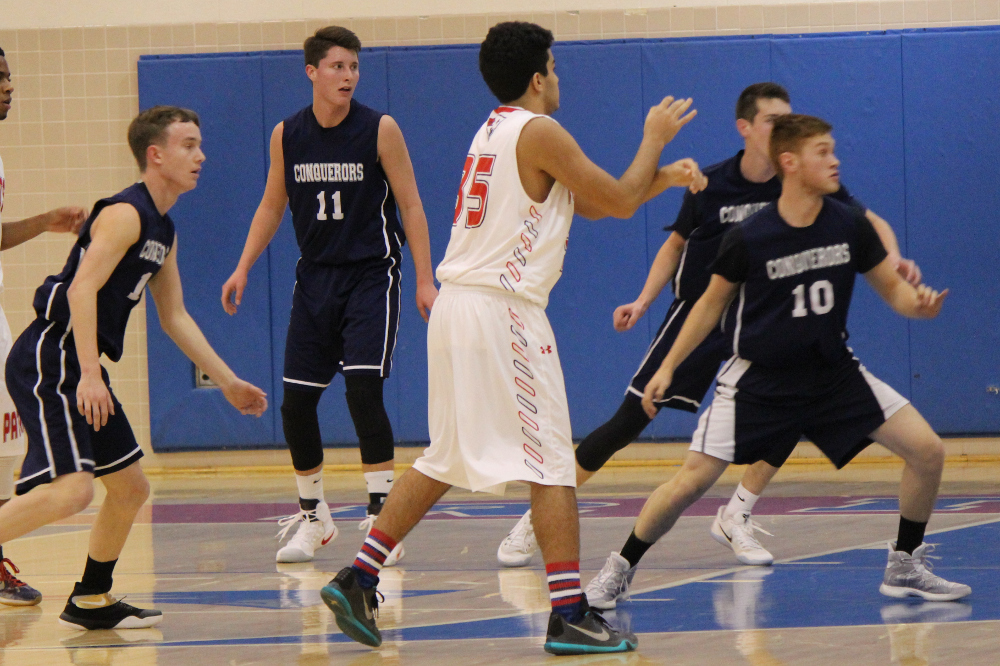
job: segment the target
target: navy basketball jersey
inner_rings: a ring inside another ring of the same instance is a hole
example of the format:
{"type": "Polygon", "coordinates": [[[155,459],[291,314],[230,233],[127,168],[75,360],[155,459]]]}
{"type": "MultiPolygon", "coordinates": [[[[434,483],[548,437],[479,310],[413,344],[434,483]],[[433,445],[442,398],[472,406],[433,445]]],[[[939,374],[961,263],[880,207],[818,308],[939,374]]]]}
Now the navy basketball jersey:
{"type": "Polygon", "coordinates": [[[148,280],[158,272],[171,249],[175,238],[175,225],[168,216],[159,213],[145,184],[140,181],[117,194],[98,201],[80,231],[63,271],[55,276],[49,276],[36,291],[33,304],[38,317],[70,326],[71,322],[67,291],[91,242],[90,232],[94,221],[105,207],[119,203],[131,204],[138,212],[141,228],[138,241],[129,248],[97,295],[97,334],[98,350],[116,362],[121,358],[126,327],[131,310],[138,304],[148,280]]]}
{"type": "Polygon", "coordinates": [[[406,239],[397,216],[395,199],[378,158],[378,128],[382,114],[352,99],[348,115],[336,127],[324,128],[318,122],[310,105],[284,120],[282,140],[286,190],[297,240],[302,256],[308,260],[323,264],[340,264],[387,257],[399,251],[406,239]]]}
{"type": "MultiPolygon", "coordinates": [[[[776,175],[764,183],[751,182],[743,176],[740,165],[744,152],[742,150],[733,157],[704,169],[708,182],[706,189],[696,194],[686,192],[675,223],[665,230],[675,231],[687,241],[673,281],[674,295],[679,300],[696,301],[707,287],[711,276],[710,266],[717,256],[723,236],[733,225],[743,221],[779,197],[781,192],[781,183],[776,175]]],[[[844,186],[831,197],[865,210],[864,206],[850,195],[844,186]]]]}
{"type": "Polygon", "coordinates": [[[726,312],[723,328],[732,338],[734,355],[768,367],[833,365],[851,357],[846,345],[848,312],[856,273],[865,273],[877,265],[888,255],[868,218],[856,208],[826,196],[822,208],[813,225],[803,228],[790,227],[779,215],[776,203],[770,204],[745,222],[727,232],[711,271],[734,283],[742,283],[737,296],[726,312]]]}

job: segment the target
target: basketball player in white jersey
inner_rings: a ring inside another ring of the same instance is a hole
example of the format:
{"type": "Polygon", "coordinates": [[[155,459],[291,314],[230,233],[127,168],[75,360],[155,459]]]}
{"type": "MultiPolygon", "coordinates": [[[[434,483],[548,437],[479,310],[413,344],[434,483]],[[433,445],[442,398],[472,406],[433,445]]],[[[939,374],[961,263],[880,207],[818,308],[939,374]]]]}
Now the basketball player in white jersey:
{"type": "Polygon", "coordinates": [[[544,312],[550,289],[559,279],[574,211],[588,218],[631,217],[642,203],[671,185],[702,187],[705,179],[691,159],[657,169],[662,149],[695,114],[690,101],[667,98],[648,113],[639,150],[627,172],[617,180],[589,161],[568,132],[549,117],[559,107],[559,87],[551,52],[552,32],[531,23],[509,22],[493,26],[480,49],[480,69],[488,86],[501,102],[475,136],[465,161],[447,254],[436,272],[442,287],[429,321],[428,342],[430,447],[397,482],[353,565],[345,568],[320,592],[345,634],[366,645],[379,646],[382,639],[374,620],[378,574],[393,548],[452,485],[500,494],[509,481],[530,483],[534,525],[545,561],[552,607],[544,650],[557,654],[623,652],[636,648],[635,634],[614,630],[589,608],[579,585],[579,527],[575,494],[575,463],[564,383],[554,337],[544,312]]]}
{"type": "MultiPolygon", "coordinates": [[[[26,440],[17,412],[4,383],[4,365],[13,340],[5,315],[0,308],[0,412],[2,412],[3,426],[0,438],[0,505],[5,503],[13,496],[15,467],[26,451],[26,440]]],[[[21,221],[0,223],[0,251],[15,247],[46,231],[76,233],[86,218],[86,211],[79,207],[63,207],[21,221]]],[[[14,576],[20,570],[4,555],[0,544],[0,604],[13,605],[33,605],[41,602],[41,593],[14,576]]],[[[0,121],[5,120],[11,108],[14,88],[12,84],[10,68],[2,48],[0,48],[0,121]]],[[[0,158],[0,215],[2,215],[5,184],[4,164],[0,158]]],[[[0,267],[0,293],[2,290],[2,267],[0,267]]]]}

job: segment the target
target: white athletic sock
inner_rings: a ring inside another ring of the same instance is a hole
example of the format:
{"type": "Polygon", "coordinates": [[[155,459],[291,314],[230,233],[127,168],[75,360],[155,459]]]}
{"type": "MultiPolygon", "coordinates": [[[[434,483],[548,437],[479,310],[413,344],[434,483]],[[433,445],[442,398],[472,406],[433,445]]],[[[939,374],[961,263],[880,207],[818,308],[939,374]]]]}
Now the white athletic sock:
{"type": "Polygon", "coordinates": [[[324,501],[324,494],[322,474],[322,470],[318,472],[310,475],[295,475],[300,499],[304,499],[324,501]]]}
{"type": "Polygon", "coordinates": [[[14,476],[15,468],[20,456],[0,456],[0,502],[8,500],[12,498],[14,490],[14,476]]]}
{"type": "Polygon", "coordinates": [[[394,470],[388,470],[384,471],[368,472],[364,474],[369,495],[370,503],[384,503],[385,498],[391,490],[394,478],[394,470]]]}
{"type": "Polygon", "coordinates": [[[744,485],[740,483],[729,502],[724,512],[723,517],[727,519],[732,517],[737,514],[741,514],[750,515],[755,504],[759,497],[746,489],[744,485]]]}

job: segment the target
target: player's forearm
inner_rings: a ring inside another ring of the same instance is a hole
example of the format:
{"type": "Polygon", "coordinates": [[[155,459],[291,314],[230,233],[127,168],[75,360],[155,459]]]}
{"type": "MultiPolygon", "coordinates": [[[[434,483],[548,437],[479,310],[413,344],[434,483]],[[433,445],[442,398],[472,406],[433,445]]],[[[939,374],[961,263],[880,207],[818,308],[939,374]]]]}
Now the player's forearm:
{"type": "Polygon", "coordinates": [[[267,207],[262,203],[258,208],[253,218],[244,248],[237,267],[248,273],[273,238],[281,223],[284,212],[284,207],[278,210],[267,207]]]}
{"type": "Polygon", "coordinates": [[[873,226],[888,254],[895,264],[901,257],[898,240],[891,226],[881,217],[869,210],[870,211],[866,211],[866,216],[873,226]]]}
{"type": "Polygon", "coordinates": [[[660,367],[666,367],[672,372],[701,344],[711,331],[718,324],[725,306],[725,302],[721,302],[703,295],[693,307],[675,341],[660,367]]]}
{"type": "Polygon", "coordinates": [[[2,238],[0,238],[0,251],[10,249],[30,240],[44,232],[46,228],[46,221],[48,213],[43,214],[24,219],[16,222],[6,222],[2,224],[2,238]]]}
{"type": "Polygon", "coordinates": [[[646,200],[654,179],[657,174],[658,163],[665,144],[645,136],[633,161],[621,178],[617,182],[618,188],[611,206],[615,209],[609,212],[612,216],[622,218],[630,218],[646,200]]]}
{"type": "Polygon", "coordinates": [[[185,311],[160,317],[161,327],[184,354],[212,379],[219,387],[225,387],[232,383],[236,378],[235,374],[216,353],[192,317],[185,311]]]}
{"type": "Polygon", "coordinates": [[[417,284],[426,283],[432,284],[434,280],[427,221],[421,205],[401,208],[401,220],[414,265],[417,284]]]}
{"type": "Polygon", "coordinates": [[[668,282],[672,279],[676,272],[679,263],[680,253],[668,243],[664,243],[659,250],[648,275],[644,286],[637,300],[643,303],[647,308],[654,302],[668,282]]]}
{"type": "Polygon", "coordinates": [[[82,375],[100,374],[101,370],[97,340],[97,290],[75,282],[67,289],[67,300],[69,304],[74,341],[82,375]]]}

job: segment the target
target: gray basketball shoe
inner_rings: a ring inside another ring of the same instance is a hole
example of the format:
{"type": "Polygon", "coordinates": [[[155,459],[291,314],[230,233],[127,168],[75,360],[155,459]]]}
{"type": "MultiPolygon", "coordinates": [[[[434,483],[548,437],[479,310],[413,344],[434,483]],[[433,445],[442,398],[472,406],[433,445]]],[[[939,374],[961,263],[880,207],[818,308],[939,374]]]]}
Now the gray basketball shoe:
{"type": "Polygon", "coordinates": [[[963,598],[971,593],[971,586],[951,582],[931,573],[932,565],[928,560],[932,558],[929,554],[936,547],[931,544],[922,544],[911,555],[903,551],[894,550],[894,543],[889,543],[888,561],[880,591],[883,595],[895,598],[904,598],[910,596],[918,596],[929,601],[952,601],[963,598]]]}
{"type": "Polygon", "coordinates": [[[597,576],[589,582],[585,589],[585,594],[591,607],[601,610],[609,610],[615,608],[619,599],[627,599],[630,585],[637,567],[630,567],[629,562],[618,553],[611,552],[604,566],[597,576]]]}

